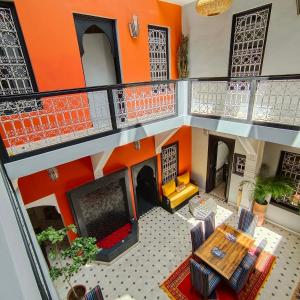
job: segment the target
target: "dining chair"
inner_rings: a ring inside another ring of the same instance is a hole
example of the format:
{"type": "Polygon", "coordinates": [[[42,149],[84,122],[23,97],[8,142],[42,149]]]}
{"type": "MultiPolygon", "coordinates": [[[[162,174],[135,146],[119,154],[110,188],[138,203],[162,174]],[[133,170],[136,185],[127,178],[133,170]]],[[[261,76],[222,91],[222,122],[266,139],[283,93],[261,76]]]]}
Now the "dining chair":
{"type": "Polygon", "coordinates": [[[190,259],[190,269],[192,288],[194,288],[198,294],[199,293],[204,299],[207,299],[214,291],[221,280],[221,277],[211,269],[207,266],[201,263],[197,262],[193,259],[190,259]]]}
{"type": "Polygon", "coordinates": [[[256,261],[257,261],[257,256],[253,254],[249,253],[247,253],[247,254],[237,268],[231,277],[228,282],[232,289],[237,293],[239,293],[244,287],[250,275],[254,269],[256,261]]]}
{"type": "Polygon", "coordinates": [[[194,252],[198,249],[209,236],[214,232],[215,228],[215,216],[214,212],[211,212],[205,219],[199,220],[199,223],[191,229],[192,250],[194,252]]]}
{"type": "Polygon", "coordinates": [[[104,300],[101,290],[100,286],[98,285],[90,291],[85,295],[83,299],[86,300],[104,300]]]}
{"type": "Polygon", "coordinates": [[[254,233],[258,220],[257,216],[255,215],[250,211],[243,208],[242,208],[240,213],[238,225],[238,229],[252,236],[254,235],[254,233]]]}

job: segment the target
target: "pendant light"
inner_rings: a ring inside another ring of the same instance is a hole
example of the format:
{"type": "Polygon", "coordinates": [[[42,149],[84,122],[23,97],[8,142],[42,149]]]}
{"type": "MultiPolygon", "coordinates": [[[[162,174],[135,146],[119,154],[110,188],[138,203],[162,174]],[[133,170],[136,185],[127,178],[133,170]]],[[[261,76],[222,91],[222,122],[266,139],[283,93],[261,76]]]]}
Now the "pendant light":
{"type": "Polygon", "coordinates": [[[228,10],[232,3],[232,0],[198,0],[196,4],[196,10],[200,15],[205,16],[215,16],[225,12],[227,10],[228,10]]]}

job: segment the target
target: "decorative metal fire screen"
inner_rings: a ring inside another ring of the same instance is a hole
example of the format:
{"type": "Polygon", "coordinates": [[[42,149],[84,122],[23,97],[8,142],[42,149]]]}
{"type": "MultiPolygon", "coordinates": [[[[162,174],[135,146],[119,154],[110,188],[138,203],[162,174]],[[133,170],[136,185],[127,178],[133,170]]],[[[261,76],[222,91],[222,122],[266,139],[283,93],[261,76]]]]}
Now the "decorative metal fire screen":
{"type": "Polygon", "coordinates": [[[250,95],[249,82],[241,81],[232,81],[229,83],[226,81],[192,81],[191,106],[191,113],[194,114],[211,115],[230,118],[247,119],[250,95]]]}
{"type": "Polygon", "coordinates": [[[281,124],[286,124],[290,125],[299,126],[300,124],[300,80],[262,80],[258,82],[253,110],[253,115],[252,119],[255,121],[276,123],[281,124]]]}
{"type": "Polygon", "coordinates": [[[295,183],[295,194],[290,197],[284,197],[280,199],[272,199],[272,202],[280,204],[285,207],[291,208],[293,210],[299,213],[300,201],[300,154],[284,151],[282,151],[277,173],[279,176],[283,176],[288,178],[295,183]]]}
{"type": "MultiPolygon", "coordinates": [[[[0,6],[0,95],[10,95],[32,93],[36,87],[36,86],[26,49],[13,5],[9,3],[1,3],[0,6]]],[[[22,101],[6,103],[0,103],[0,116],[17,112],[27,112],[41,108],[41,102],[36,100],[30,101],[22,101]]]]}
{"type": "Polygon", "coordinates": [[[169,76],[168,47],[168,29],[155,26],[149,26],[148,29],[149,54],[150,58],[150,66],[151,78],[153,81],[162,80],[167,80],[169,76]]]}
{"type": "Polygon", "coordinates": [[[257,76],[261,74],[264,52],[267,36],[271,9],[272,5],[268,5],[260,7],[251,10],[236,14],[233,16],[232,35],[230,55],[229,74],[230,77],[238,77],[257,76]]]}
{"type": "Polygon", "coordinates": [[[166,146],[162,148],[161,156],[162,170],[162,183],[164,184],[171,180],[176,178],[178,174],[178,144],[176,141],[176,143],[166,146]]]}
{"type": "Polygon", "coordinates": [[[40,100],[31,99],[17,101],[14,107],[10,102],[2,102],[0,108],[0,124],[1,134],[9,155],[11,156],[64,142],[107,131],[112,130],[111,118],[108,101],[107,91],[71,94],[49,97],[45,97],[40,100]],[[39,101],[43,102],[43,108],[34,112],[20,113],[19,106],[19,102],[23,105],[37,105],[39,101]]]}
{"type": "Polygon", "coordinates": [[[117,125],[118,128],[123,128],[128,126],[155,120],[175,115],[176,113],[176,83],[167,83],[169,84],[147,85],[136,86],[113,90],[113,96],[116,115],[117,125]]]}

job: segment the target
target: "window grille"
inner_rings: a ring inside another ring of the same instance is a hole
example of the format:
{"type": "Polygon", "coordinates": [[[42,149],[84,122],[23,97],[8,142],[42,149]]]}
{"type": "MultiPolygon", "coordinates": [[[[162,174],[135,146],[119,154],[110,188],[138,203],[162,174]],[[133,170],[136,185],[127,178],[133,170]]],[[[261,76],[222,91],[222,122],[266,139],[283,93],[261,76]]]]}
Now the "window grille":
{"type": "MultiPolygon", "coordinates": [[[[18,22],[14,7],[12,5],[5,3],[1,3],[0,8],[0,79],[0,95],[8,95],[32,93],[36,88],[36,86],[28,57],[20,28],[18,22]]],[[[18,101],[16,102],[11,102],[8,108],[7,104],[0,103],[0,106],[6,105],[6,108],[0,109],[1,115],[5,114],[6,115],[23,112],[27,112],[41,108],[41,101],[18,101]]]]}
{"type": "Polygon", "coordinates": [[[150,58],[150,66],[151,80],[155,81],[162,80],[166,80],[169,78],[168,45],[168,29],[154,26],[149,26],[148,29],[149,54],[150,58]]]}
{"type": "Polygon", "coordinates": [[[281,176],[285,177],[291,180],[295,185],[295,193],[290,197],[285,197],[278,199],[272,199],[272,202],[280,204],[285,207],[290,208],[299,213],[300,197],[300,154],[284,151],[282,151],[277,174],[281,176]]]}
{"type": "Polygon", "coordinates": [[[271,10],[271,5],[259,7],[251,10],[236,14],[233,16],[232,35],[230,55],[229,74],[230,77],[238,77],[257,76],[261,74],[262,65],[268,30],[268,28],[271,10]]]}
{"type": "Polygon", "coordinates": [[[239,154],[235,153],[234,156],[234,168],[233,173],[240,176],[244,176],[245,167],[246,163],[246,156],[244,155],[239,154]]]}
{"type": "Polygon", "coordinates": [[[178,143],[174,143],[174,144],[166,146],[162,148],[161,158],[162,162],[162,180],[163,184],[164,184],[177,177],[178,173],[178,143]]]}

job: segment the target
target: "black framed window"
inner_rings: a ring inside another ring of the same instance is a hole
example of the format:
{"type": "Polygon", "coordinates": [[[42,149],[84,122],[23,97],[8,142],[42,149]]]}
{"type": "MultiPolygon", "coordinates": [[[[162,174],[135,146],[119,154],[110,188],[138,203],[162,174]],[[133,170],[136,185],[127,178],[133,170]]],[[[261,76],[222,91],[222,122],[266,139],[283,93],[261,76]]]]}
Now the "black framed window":
{"type": "Polygon", "coordinates": [[[179,162],[178,157],[178,142],[175,142],[175,143],[165,146],[162,149],[161,155],[162,175],[162,183],[164,184],[171,180],[176,178],[178,174],[178,166],[179,162]]]}
{"type": "Polygon", "coordinates": [[[299,214],[300,200],[300,153],[294,153],[286,151],[282,151],[279,162],[277,172],[277,176],[285,177],[291,180],[295,185],[295,190],[294,188],[295,193],[290,197],[285,197],[278,199],[273,199],[270,201],[274,204],[277,204],[284,208],[286,208],[295,212],[299,214]]]}
{"type": "Polygon", "coordinates": [[[233,15],[231,39],[231,44],[229,62],[229,66],[228,77],[238,77],[257,76],[261,74],[266,43],[271,12],[272,4],[263,6],[239,13],[233,15]]]}
{"type": "Polygon", "coordinates": [[[168,80],[169,78],[169,60],[168,37],[168,29],[161,27],[149,25],[148,28],[148,36],[149,50],[151,81],[168,80]]]}
{"type": "MultiPolygon", "coordinates": [[[[7,3],[1,2],[0,5],[0,95],[6,95],[25,94],[35,92],[37,91],[37,87],[30,61],[20,26],[14,5],[11,3],[7,3]]],[[[0,103],[0,115],[4,115],[35,110],[41,108],[41,103],[39,100],[23,101],[22,100],[13,103],[11,102],[0,103]]]]}

